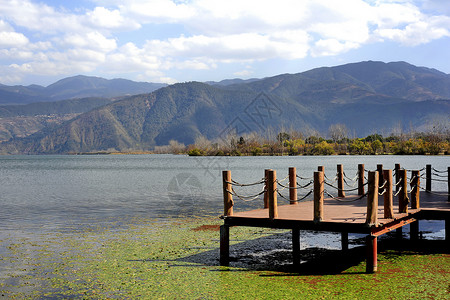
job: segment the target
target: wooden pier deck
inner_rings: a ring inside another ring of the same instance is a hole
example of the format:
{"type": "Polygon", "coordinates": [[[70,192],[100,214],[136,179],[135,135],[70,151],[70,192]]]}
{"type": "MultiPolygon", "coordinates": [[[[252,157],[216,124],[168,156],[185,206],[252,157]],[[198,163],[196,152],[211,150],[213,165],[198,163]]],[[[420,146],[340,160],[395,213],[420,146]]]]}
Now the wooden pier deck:
{"type": "MultiPolygon", "coordinates": [[[[299,260],[300,245],[299,238],[300,230],[308,230],[332,232],[340,232],[342,237],[342,250],[348,250],[348,233],[355,233],[367,234],[366,242],[367,250],[366,269],[368,273],[377,271],[377,237],[394,230],[399,230],[407,224],[411,224],[411,239],[418,239],[419,231],[419,220],[445,220],[445,239],[450,246],[450,203],[447,192],[436,193],[423,191],[417,193],[413,196],[418,198],[418,203],[407,207],[411,202],[406,193],[406,206],[401,204],[402,200],[398,198],[398,207],[393,207],[393,201],[392,182],[389,183],[391,192],[390,209],[394,214],[389,218],[385,218],[386,210],[386,201],[384,197],[378,197],[378,174],[374,193],[371,197],[370,192],[362,197],[358,195],[348,195],[336,198],[323,198],[323,189],[320,210],[320,219],[316,219],[318,211],[316,195],[314,200],[297,202],[285,205],[277,205],[272,198],[271,207],[233,213],[227,205],[227,197],[231,198],[228,194],[226,184],[230,184],[230,178],[224,178],[224,193],[225,213],[223,217],[224,223],[221,227],[220,264],[229,265],[229,228],[235,226],[242,226],[287,229],[292,229],[293,260],[295,265],[299,260]],[[371,205],[370,196],[373,201],[371,205]]],[[[276,194],[272,188],[272,194],[276,194]]]]}

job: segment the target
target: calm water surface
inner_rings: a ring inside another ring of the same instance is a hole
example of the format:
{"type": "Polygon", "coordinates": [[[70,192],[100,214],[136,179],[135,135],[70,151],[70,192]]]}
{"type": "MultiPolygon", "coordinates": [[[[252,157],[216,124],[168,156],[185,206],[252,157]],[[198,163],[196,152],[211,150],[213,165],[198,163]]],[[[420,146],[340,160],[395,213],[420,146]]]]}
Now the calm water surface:
{"type": "MultiPolygon", "coordinates": [[[[422,169],[427,163],[439,170],[446,170],[450,163],[450,158],[442,156],[334,156],[316,157],[193,157],[169,155],[92,155],[87,156],[0,156],[0,235],[13,231],[30,232],[46,232],[75,230],[93,226],[113,224],[125,225],[139,218],[150,218],[185,217],[211,215],[219,216],[222,212],[222,195],[221,170],[231,169],[233,180],[245,183],[257,181],[263,177],[265,168],[276,169],[279,180],[287,175],[288,167],[295,166],[299,175],[305,177],[310,177],[318,165],[324,165],[328,178],[334,178],[337,164],[343,164],[347,176],[353,178],[356,174],[358,163],[365,163],[366,169],[375,170],[377,164],[383,164],[385,168],[393,168],[396,162],[406,169],[422,169]]],[[[236,200],[236,210],[252,207],[260,207],[261,203],[257,201],[249,203],[236,200]]],[[[447,191],[446,183],[433,182],[433,190],[447,191]]],[[[244,194],[258,193],[260,186],[240,191],[244,194]]]]}

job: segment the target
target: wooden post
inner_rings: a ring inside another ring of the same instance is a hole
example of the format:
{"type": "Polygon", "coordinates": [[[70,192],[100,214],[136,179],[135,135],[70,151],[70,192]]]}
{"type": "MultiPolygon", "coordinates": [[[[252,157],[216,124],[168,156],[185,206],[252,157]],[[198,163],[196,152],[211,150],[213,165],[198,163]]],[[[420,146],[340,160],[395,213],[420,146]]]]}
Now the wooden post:
{"type": "Polygon", "coordinates": [[[294,167],[290,167],[289,170],[289,185],[290,189],[289,190],[290,200],[290,204],[297,204],[297,185],[296,168],[294,167]]]}
{"type": "Polygon", "coordinates": [[[450,218],[446,218],[445,221],[445,239],[446,243],[450,248],[450,218]]]}
{"type": "Polygon", "coordinates": [[[368,177],[368,189],[367,208],[367,212],[366,223],[370,226],[376,225],[377,223],[378,201],[378,183],[379,185],[378,177],[379,173],[376,171],[370,171],[368,177]]]}
{"type": "Polygon", "coordinates": [[[343,166],[342,164],[338,164],[337,167],[338,186],[338,197],[345,197],[344,184],[344,175],[343,166]]]}
{"type": "Polygon", "coordinates": [[[223,176],[223,186],[224,206],[224,215],[227,216],[232,216],[233,214],[233,203],[231,191],[232,191],[231,178],[231,171],[227,170],[222,172],[223,176]]]}
{"type": "Polygon", "coordinates": [[[348,251],[349,247],[348,246],[349,242],[348,244],[348,232],[343,232],[345,231],[341,232],[341,247],[343,252],[348,251]]]}
{"type": "Polygon", "coordinates": [[[321,171],[317,171],[319,172],[314,172],[314,222],[321,222],[323,219],[323,211],[324,189],[324,173],[321,171]]]}
{"type": "Polygon", "coordinates": [[[399,209],[399,213],[407,213],[408,211],[408,206],[409,200],[407,192],[408,183],[407,180],[407,170],[403,169],[399,171],[401,183],[398,185],[402,188],[401,189],[398,195],[399,209]]]}
{"type": "Polygon", "coordinates": [[[432,168],[431,164],[427,164],[426,167],[426,191],[429,192],[431,191],[432,172],[432,168]]]}
{"type": "Polygon", "coordinates": [[[395,163],[395,180],[394,184],[396,185],[396,191],[397,193],[400,187],[401,186],[396,184],[399,182],[400,178],[400,172],[399,174],[401,167],[399,166],[401,165],[397,163],[396,165],[395,163]]]}
{"type": "Polygon", "coordinates": [[[358,164],[358,195],[364,195],[364,176],[365,168],[364,164],[358,164]]]}
{"type": "Polygon", "coordinates": [[[294,266],[296,266],[300,265],[300,249],[301,251],[300,244],[300,229],[296,228],[293,228],[292,231],[292,237],[293,257],[293,262],[294,266]]]}
{"type": "Polygon", "coordinates": [[[220,258],[219,258],[221,267],[222,266],[228,266],[229,264],[229,226],[227,225],[221,225],[220,228],[220,258]]]}
{"type": "Polygon", "coordinates": [[[367,257],[366,262],[366,272],[369,273],[373,273],[377,271],[377,237],[375,236],[368,235],[366,238],[367,257]]]}
{"type": "Polygon", "coordinates": [[[268,176],[270,169],[266,169],[265,172],[265,184],[264,201],[264,209],[265,209],[269,208],[269,204],[268,185],[268,176]]]}
{"type": "Polygon", "coordinates": [[[410,239],[413,240],[418,240],[419,238],[419,220],[415,220],[417,221],[410,223],[410,239]]]}
{"type": "MultiPolygon", "coordinates": [[[[384,185],[383,166],[382,164],[377,164],[377,169],[379,177],[379,186],[383,186],[384,185]]],[[[384,190],[384,186],[383,188],[379,188],[379,193],[382,193],[384,190]]]]}
{"type": "Polygon", "coordinates": [[[450,202],[450,168],[449,166],[447,170],[448,184],[448,202],[450,202]]]}
{"type": "Polygon", "coordinates": [[[420,171],[418,171],[414,170],[415,171],[412,171],[410,187],[411,185],[411,209],[419,209],[420,207],[420,198],[419,200],[420,194],[420,171]]]}
{"type": "Polygon", "coordinates": [[[389,170],[383,170],[383,178],[387,181],[386,183],[384,197],[384,218],[387,219],[392,219],[394,214],[393,205],[393,185],[392,181],[393,179],[392,174],[392,170],[388,169],[389,170]]]}
{"type": "Polygon", "coordinates": [[[268,179],[268,186],[269,206],[269,217],[270,219],[274,219],[278,217],[277,204],[277,189],[276,174],[276,170],[269,170],[268,179]]]}

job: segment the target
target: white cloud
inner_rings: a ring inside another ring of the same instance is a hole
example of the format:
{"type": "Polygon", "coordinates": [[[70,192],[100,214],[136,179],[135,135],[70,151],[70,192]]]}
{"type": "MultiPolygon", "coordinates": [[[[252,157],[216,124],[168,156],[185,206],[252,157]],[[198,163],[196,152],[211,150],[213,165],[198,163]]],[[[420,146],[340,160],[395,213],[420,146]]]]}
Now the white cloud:
{"type": "MultiPolygon", "coordinates": [[[[272,59],[296,60],[307,57],[336,56],[370,43],[381,43],[387,40],[411,47],[450,36],[450,19],[441,8],[449,5],[437,0],[376,0],[372,1],[354,0],[337,1],[333,0],[279,0],[275,2],[267,0],[189,0],[92,0],[97,7],[71,9],[51,6],[35,0],[0,1],[0,59],[7,61],[8,70],[20,75],[9,78],[18,78],[22,74],[61,74],[97,70],[112,73],[130,73],[143,72],[145,77],[173,79],[164,74],[176,70],[213,70],[220,64],[259,62],[272,59]],[[176,25],[176,29],[166,37],[158,31],[162,29],[154,24],[176,25]]],[[[251,71],[247,69],[236,73],[244,75],[251,71]]]]}

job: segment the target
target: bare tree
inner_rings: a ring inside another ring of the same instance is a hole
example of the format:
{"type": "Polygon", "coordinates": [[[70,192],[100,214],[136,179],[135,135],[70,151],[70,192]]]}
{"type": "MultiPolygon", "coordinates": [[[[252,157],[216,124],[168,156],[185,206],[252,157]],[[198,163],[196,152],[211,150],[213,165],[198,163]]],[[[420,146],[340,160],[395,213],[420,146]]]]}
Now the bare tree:
{"type": "Polygon", "coordinates": [[[334,124],[329,127],[328,132],[329,137],[333,140],[334,143],[337,143],[343,140],[348,137],[348,128],[343,124],[334,124]]]}

